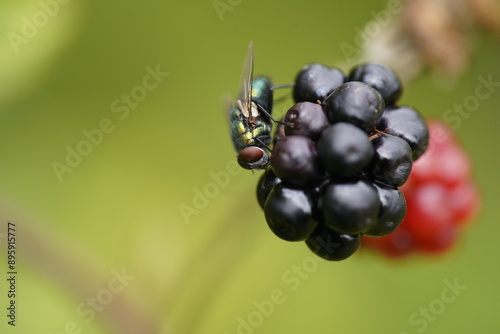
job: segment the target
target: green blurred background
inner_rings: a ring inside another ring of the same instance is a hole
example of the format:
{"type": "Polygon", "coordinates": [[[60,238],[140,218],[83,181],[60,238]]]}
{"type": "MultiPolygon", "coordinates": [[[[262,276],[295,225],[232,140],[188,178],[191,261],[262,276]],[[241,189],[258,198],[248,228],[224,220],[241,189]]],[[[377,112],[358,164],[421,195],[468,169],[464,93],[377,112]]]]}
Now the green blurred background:
{"type": "MultiPolygon", "coordinates": [[[[23,26],[42,10],[41,3],[31,0],[4,0],[1,5],[0,78],[0,238],[5,255],[7,221],[16,221],[18,240],[17,327],[7,326],[6,256],[1,255],[0,289],[1,333],[39,334],[80,333],[334,333],[498,333],[499,268],[497,238],[500,231],[498,197],[498,155],[493,147],[498,140],[500,94],[496,91],[457,128],[458,136],[473,161],[475,178],[481,190],[483,205],[480,215],[452,252],[438,258],[416,257],[394,262],[364,251],[341,263],[321,262],[301,243],[288,243],[275,237],[269,230],[253,193],[260,173],[231,169],[234,158],[222,100],[224,93],[237,95],[241,66],[250,40],[255,41],[255,73],[271,75],[276,84],[290,83],[302,65],[315,61],[348,69],[339,44],[354,42],[356,27],[361,27],[388,4],[384,1],[347,1],[272,2],[264,0],[221,2],[230,8],[219,16],[212,1],[84,1],[50,2],[54,15],[44,23],[42,15],[32,37],[21,40],[13,48],[11,31],[21,36],[23,26]],[[53,162],[65,164],[68,147],[76,149],[86,138],[83,132],[98,129],[104,118],[112,125],[90,152],[58,178],[53,162]],[[215,194],[204,203],[195,195],[213,183],[212,173],[232,172],[226,185],[210,188],[215,194]],[[141,89],[149,68],[165,73],[154,90],[141,89]],[[442,303],[442,291],[455,281],[462,285],[453,302],[442,303]],[[124,114],[122,95],[147,93],[124,114]],[[180,211],[188,206],[194,209],[187,218],[180,211]],[[114,278],[121,275],[122,290],[114,278]]],[[[449,78],[426,72],[406,85],[402,103],[417,107],[426,117],[442,118],[445,111],[474,93],[480,75],[500,82],[499,39],[478,30],[471,40],[475,55],[465,75],[449,78]]],[[[277,105],[274,112],[280,116],[291,104],[290,99],[277,105]]],[[[283,89],[278,96],[290,95],[283,89]]]]}

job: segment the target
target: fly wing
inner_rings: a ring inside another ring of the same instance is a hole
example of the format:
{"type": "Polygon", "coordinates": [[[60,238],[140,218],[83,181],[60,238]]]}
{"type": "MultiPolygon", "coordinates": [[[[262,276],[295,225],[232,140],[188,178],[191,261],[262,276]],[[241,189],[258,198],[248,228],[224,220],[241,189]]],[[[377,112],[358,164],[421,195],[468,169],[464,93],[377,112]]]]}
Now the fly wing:
{"type": "Polygon", "coordinates": [[[242,112],[244,116],[248,118],[251,112],[251,97],[252,91],[253,73],[254,57],[254,53],[253,42],[250,42],[246,57],[243,66],[241,81],[242,85],[240,92],[239,99],[242,105],[242,112]]]}

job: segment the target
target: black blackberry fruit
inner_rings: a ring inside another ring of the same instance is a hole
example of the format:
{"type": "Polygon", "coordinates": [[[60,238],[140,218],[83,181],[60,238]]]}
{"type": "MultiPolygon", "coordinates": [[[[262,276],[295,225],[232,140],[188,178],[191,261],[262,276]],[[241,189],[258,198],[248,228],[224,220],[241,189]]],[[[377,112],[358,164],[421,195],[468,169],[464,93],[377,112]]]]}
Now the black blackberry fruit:
{"type": "Polygon", "coordinates": [[[395,106],[402,93],[401,81],[393,71],[384,65],[367,63],[355,67],[350,71],[348,80],[339,69],[315,63],[303,67],[296,77],[293,94],[296,104],[292,106],[278,123],[271,140],[270,166],[259,179],[257,190],[257,198],[269,227],[279,238],[289,241],[304,241],[313,252],[324,259],[332,261],[343,260],[354,254],[360,245],[362,235],[369,237],[381,237],[394,232],[405,217],[407,208],[404,194],[397,188],[406,182],[412,169],[412,163],[427,149],[429,137],[427,125],[421,115],[413,107],[395,106]]]}
{"type": "Polygon", "coordinates": [[[379,122],[383,114],[385,105],[382,97],[379,92],[363,82],[352,81],[344,84],[335,89],[331,95],[326,99],[326,112],[329,119],[332,123],[339,122],[346,122],[351,123],[359,127],[369,134],[379,122]]]}
{"type": "Polygon", "coordinates": [[[429,138],[429,132],[426,122],[417,110],[408,106],[403,106],[399,107],[390,107],[385,110],[381,119],[377,127],[380,131],[385,131],[389,134],[397,136],[405,140],[411,146],[413,162],[415,161],[424,153],[428,146],[429,138]]]}
{"type": "Polygon", "coordinates": [[[287,112],[284,118],[285,128],[285,136],[296,135],[301,135],[309,138],[313,140],[317,140],[325,128],[329,126],[329,122],[327,117],[320,104],[308,102],[299,102],[290,108],[287,112]]]}
{"type": "Polygon", "coordinates": [[[322,213],[326,226],[337,232],[353,235],[364,232],[372,228],[376,223],[380,208],[380,200],[376,189],[370,182],[363,180],[351,180],[349,181],[341,181],[332,183],[325,187],[323,194],[320,198],[319,207],[322,213]]]}
{"type": "Polygon", "coordinates": [[[398,188],[375,182],[373,184],[377,190],[381,204],[380,210],[377,223],[369,230],[364,233],[365,236],[379,237],[387,235],[393,232],[403,220],[406,215],[407,208],[405,198],[402,192],[398,188]]]}
{"type": "Polygon", "coordinates": [[[303,67],[296,77],[293,91],[293,95],[295,102],[300,102],[307,101],[315,103],[318,101],[323,102],[326,97],[337,87],[344,83],[345,77],[341,70],[334,67],[330,68],[324,65],[317,63],[312,63],[303,67]]]}
{"type": "Polygon", "coordinates": [[[271,159],[271,166],[276,176],[291,185],[298,186],[305,186],[311,184],[321,176],[321,169],[318,162],[315,144],[312,140],[306,137],[293,135],[295,136],[285,136],[282,140],[278,141],[274,147],[271,159]]]}
{"type": "Polygon", "coordinates": [[[404,184],[409,177],[412,167],[412,152],[410,146],[402,139],[398,137],[382,133],[371,140],[375,151],[374,156],[368,169],[367,173],[377,180],[389,185],[400,186],[404,184]]]}
{"type": "Polygon", "coordinates": [[[402,85],[400,80],[396,74],[388,67],[382,64],[370,63],[366,63],[353,68],[349,74],[349,81],[362,81],[378,91],[384,99],[386,106],[392,105],[399,99],[402,94],[402,85]]]}
{"type": "Polygon", "coordinates": [[[326,171],[334,175],[353,175],[362,171],[370,162],[374,154],[374,149],[367,135],[364,131],[352,124],[343,122],[332,124],[322,132],[320,139],[317,144],[317,150],[319,158],[323,165],[326,171]]]}
{"type": "Polygon", "coordinates": [[[361,238],[361,234],[353,235],[339,233],[328,228],[321,224],[306,241],[307,247],[317,255],[326,260],[333,261],[338,261],[343,260],[353,255],[360,246],[361,238]]]}
{"type": "Polygon", "coordinates": [[[261,208],[264,209],[265,202],[269,194],[272,190],[277,184],[281,183],[281,179],[277,177],[274,173],[271,168],[267,168],[260,178],[257,187],[257,196],[258,202],[261,208]]]}
{"type": "Polygon", "coordinates": [[[308,238],[316,228],[317,224],[313,217],[312,200],[308,194],[301,190],[288,188],[281,183],[276,185],[270,193],[265,203],[264,208],[265,218],[272,232],[282,239],[289,241],[302,241],[308,238]]]}

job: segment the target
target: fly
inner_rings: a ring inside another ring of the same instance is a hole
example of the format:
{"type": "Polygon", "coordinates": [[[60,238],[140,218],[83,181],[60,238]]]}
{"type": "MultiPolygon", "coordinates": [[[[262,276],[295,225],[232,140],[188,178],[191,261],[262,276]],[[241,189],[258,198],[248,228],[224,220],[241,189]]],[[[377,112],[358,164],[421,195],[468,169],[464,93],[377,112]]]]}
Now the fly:
{"type": "Polygon", "coordinates": [[[253,71],[254,55],[253,42],[251,42],[244,62],[241,81],[242,85],[235,107],[231,109],[229,114],[230,132],[234,147],[237,153],[237,160],[242,168],[254,170],[265,169],[270,163],[270,150],[269,146],[271,138],[272,124],[275,120],[271,117],[273,98],[273,87],[270,79],[264,76],[253,78],[253,71]]]}

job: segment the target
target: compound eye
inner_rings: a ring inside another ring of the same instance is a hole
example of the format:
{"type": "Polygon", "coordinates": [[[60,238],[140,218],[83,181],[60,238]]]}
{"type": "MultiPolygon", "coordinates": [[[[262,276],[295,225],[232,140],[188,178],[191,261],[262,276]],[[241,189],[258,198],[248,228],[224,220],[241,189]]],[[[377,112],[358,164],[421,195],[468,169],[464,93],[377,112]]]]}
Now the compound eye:
{"type": "Polygon", "coordinates": [[[240,166],[246,169],[253,170],[258,170],[267,168],[270,162],[270,157],[262,148],[254,146],[246,148],[239,152],[238,159],[237,159],[240,166]]]}
{"type": "Polygon", "coordinates": [[[253,146],[252,147],[248,147],[244,149],[239,152],[239,160],[243,162],[250,163],[254,163],[263,158],[264,152],[261,148],[253,146]]]}

